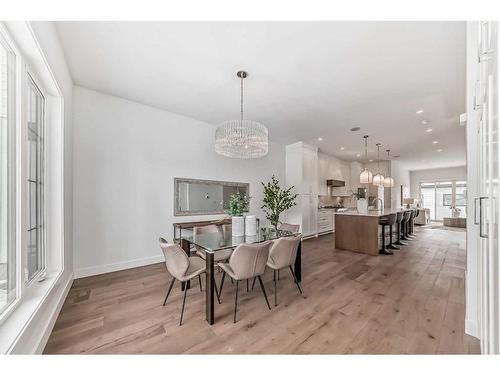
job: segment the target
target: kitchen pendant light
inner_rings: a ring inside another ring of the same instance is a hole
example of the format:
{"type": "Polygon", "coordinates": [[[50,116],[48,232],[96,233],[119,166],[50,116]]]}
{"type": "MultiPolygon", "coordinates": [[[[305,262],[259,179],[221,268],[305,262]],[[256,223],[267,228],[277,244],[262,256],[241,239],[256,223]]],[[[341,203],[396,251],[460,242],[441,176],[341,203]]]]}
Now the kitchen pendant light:
{"type": "MultiPolygon", "coordinates": [[[[361,172],[360,177],[360,183],[364,184],[368,184],[372,182],[373,176],[371,172],[365,167],[363,171],[361,172]]],[[[368,135],[366,135],[364,136],[365,142],[365,164],[368,159],[367,158],[367,143],[368,135]]]]}
{"type": "Polygon", "coordinates": [[[379,143],[376,144],[377,148],[378,156],[377,162],[378,166],[378,172],[373,178],[373,185],[376,186],[383,186],[384,178],[384,177],[380,172],[380,148],[381,144],[379,143]]]}
{"type": "MultiPolygon", "coordinates": [[[[394,180],[392,177],[388,176],[386,176],[383,182],[383,186],[389,188],[390,188],[394,187],[394,180]]],[[[388,160],[390,160],[390,150],[386,150],[387,154],[388,160]]]]}
{"type": "Polygon", "coordinates": [[[244,119],[243,114],[243,80],[248,77],[248,73],[244,71],[238,71],[236,76],[240,78],[240,112],[241,116],[239,120],[231,120],[221,123],[216,130],[215,135],[215,151],[219,154],[231,158],[237,158],[246,159],[259,158],[268,154],[268,130],[266,126],[258,122],[244,119]]]}

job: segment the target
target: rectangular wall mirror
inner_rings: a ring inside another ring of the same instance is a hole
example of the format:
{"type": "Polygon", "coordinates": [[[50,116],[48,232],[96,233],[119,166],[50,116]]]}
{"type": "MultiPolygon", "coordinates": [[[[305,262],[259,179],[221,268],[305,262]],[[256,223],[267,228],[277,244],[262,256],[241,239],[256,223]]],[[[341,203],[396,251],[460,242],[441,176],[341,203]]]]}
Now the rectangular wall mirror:
{"type": "Polygon", "coordinates": [[[242,194],[249,195],[249,183],[205,180],[182,178],[174,178],[174,216],[202,215],[217,214],[223,214],[227,212],[229,200],[231,195],[238,192],[242,194]]]}

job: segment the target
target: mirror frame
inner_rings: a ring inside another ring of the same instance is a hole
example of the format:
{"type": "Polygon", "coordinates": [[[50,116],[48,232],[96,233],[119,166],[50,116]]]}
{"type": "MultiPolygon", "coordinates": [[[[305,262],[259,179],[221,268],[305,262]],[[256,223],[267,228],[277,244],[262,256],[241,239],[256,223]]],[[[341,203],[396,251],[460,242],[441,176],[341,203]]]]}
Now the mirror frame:
{"type": "Polygon", "coordinates": [[[247,193],[250,197],[250,184],[248,183],[237,182],[229,181],[209,180],[188,178],[184,178],[174,177],[174,216],[189,216],[208,215],[227,214],[227,210],[209,211],[179,211],[177,203],[179,199],[179,183],[198,183],[218,185],[229,185],[227,186],[246,188],[247,193]]]}

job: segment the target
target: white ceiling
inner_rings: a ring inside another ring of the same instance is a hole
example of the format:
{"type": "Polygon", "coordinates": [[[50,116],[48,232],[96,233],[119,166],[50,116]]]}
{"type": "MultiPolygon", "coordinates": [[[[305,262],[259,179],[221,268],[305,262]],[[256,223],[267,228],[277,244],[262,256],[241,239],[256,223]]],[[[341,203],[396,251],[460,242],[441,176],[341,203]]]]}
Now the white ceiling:
{"type": "Polygon", "coordinates": [[[390,148],[409,169],[418,169],[465,165],[465,128],[459,126],[459,115],[465,111],[465,22],[55,22],[74,81],[79,85],[216,124],[239,116],[239,83],[234,73],[242,68],[250,72],[245,84],[245,117],[268,125],[271,140],[284,144],[300,141],[316,142],[322,151],[347,160],[361,159],[355,154],[363,154],[363,134],[370,134],[370,158],[376,154],[375,142],[383,143],[382,149],[390,148]],[[348,130],[355,125],[363,129],[355,134],[348,130]],[[425,126],[420,123],[424,117],[431,123],[425,126]],[[424,115],[416,115],[416,109],[424,109],[424,115]],[[429,127],[434,128],[430,134],[424,131],[429,127]]]}

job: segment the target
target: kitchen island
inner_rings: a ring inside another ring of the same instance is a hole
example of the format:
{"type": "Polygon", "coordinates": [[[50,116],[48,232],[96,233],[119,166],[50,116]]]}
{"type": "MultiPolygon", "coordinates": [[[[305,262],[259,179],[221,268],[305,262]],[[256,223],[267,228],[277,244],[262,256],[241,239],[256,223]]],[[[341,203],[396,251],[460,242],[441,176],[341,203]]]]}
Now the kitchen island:
{"type": "Polygon", "coordinates": [[[386,209],[381,211],[374,210],[363,213],[355,210],[351,211],[335,212],[335,224],[336,228],[335,235],[335,249],[347,250],[372,255],[378,255],[381,247],[381,227],[379,224],[379,218],[394,213],[406,211],[399,209],[386,209]]]}

